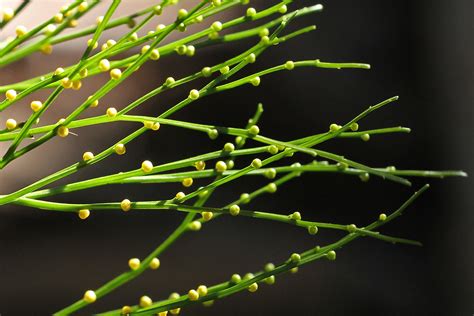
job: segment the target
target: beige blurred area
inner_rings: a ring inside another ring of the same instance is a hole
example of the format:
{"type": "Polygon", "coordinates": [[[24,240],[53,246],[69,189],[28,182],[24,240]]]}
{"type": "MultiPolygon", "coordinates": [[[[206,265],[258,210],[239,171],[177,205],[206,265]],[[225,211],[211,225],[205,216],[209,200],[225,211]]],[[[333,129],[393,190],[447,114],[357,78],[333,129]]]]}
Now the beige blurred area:
{"type": "MultiPolygon", "coordinates": [[[[91,128],[85,128],[74,131],[75,135],[62,139],[58,137],[11,163],[0,171],[0,194],[9,193],[81,159],[83,151],[100,152],[131,132],[136,125],[123,123],[118,129],[115,124],[91,128]]],[[[185,68],[189,61],[177,64],[167,59],[163,62],[149,62],[108,95],[101,99],[99,107],[87,111],[80,118],[104,114],[108,107],[115,107],[119,109],[161,84],[167,76],[176,76],[175,72],[181,68],[185,68]]],[[[50,72],[59,67],[64,67],[75,63],[83,53],[86,41],[92,36],[91,35],[71,41],[55,45],[51,55],[35,53],[0,70],[0,85],[11,84],[50,72]]],[[[65,90],[42,117],[39,125],[55,123],[61,118],[65,117],[106,82],[108,78],[107,73],[83,80],[83,86],[79,91],[65,90]]],[[[24,25],[29,29],[54,15],[68,1],[52,0],[33,0],[0,34],[0,42],[14,34],[16,25],[24,25]]],[[[32,100],[44,101],[52,90],[42,90],[18,102],[13,106],[0,114],[0,124],[2,128],[8,118],[13,118],[20,122],[25,121],[31,112],[29,105],[32,100]]],[[[167,8],[162,15],[153,19],[139,34],[143,34],[154,29],[157,25],[170,23],[174,20],[179,7],[190,8],[199,1],[181,1],[180,5],[167,8]]],[[[123,0],[114,14],[113,18],[124,16],[161,2],[146,0],[123,0]]],[[[66,34],[94,24],[97,16],[104,15],[111,0],[100,3],[79,20],[77,28],[65,30],[66,34]]],[[[121,26],[104,32],[99,42],[99,46],[108,39],[118,40],[122,34],[129,31],[128,26],[121,26]]],[[[21,1],[0,0],[0,10],[5,7],[16,8],[21,1]]],[[[186,90],[179,90],[166,101],[185,97],[186,90]]],[[[0,154],[4,154],[8,147],[8,142],[2,142],[0,146],[0,154]]],[[[165,42],[184,36],[175,31],[165,42]]],[[[145,113],[157,115],[160,113],[153,110],[145,113]]],[[[134,52],[129,52],[116,58],[126,57],[134,52]]],[[[144,113],[142,107],[134,113],[144,113]]],[[[30,139],[23,142],[28,145],[30,139]]],[[[118,164],[118,168],[126,168],[118,164]]],[[[206,22],[201,27],[207,26],[206,22]]]]}

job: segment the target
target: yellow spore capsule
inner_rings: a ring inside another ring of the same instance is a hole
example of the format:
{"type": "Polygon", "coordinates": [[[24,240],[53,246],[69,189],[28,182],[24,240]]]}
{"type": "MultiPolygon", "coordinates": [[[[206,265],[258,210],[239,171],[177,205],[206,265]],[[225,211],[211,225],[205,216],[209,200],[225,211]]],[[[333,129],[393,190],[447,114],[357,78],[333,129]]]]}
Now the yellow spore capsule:
{"type": "Polygon", "coordinates": [[[32,101],[30,105],[32,110],[35,112],[37,112],[42,109],[43,105],[41,101],[32,101]]]}
{"type": "Polygon", "coordinates": [[[6,98],[10,101],[12,101],[17,98],[17,93],[14,89],[10,89],[8,90],[7,90],[5,94],[6,98]]]}
{"type": "Polygon", "coordinates": [[[153,270],[155,270],[159,268],[160,266],[160,260],[157,258],[153,258],[149,265],[149,268],[153,270]]]}
{"type": "Polygon", "coordinates": [[[82,209],[80,210],[79,210],[78,214],[79,218],[83,220],[87,219],[90,215],[90,210],[86,209],[82,209]]]}
{"type": "Polygon", "coordinates": [[[186,178],[182,180],[182,185],[185,187],[190,187],[193,183],[193,179],[191,178],[186,178]]]}
{"type": "Polygon", "coordinates": [[[147,296],[143,296],[140,298],[139,305],[139,306],[143,308],[151,306],[153,302],[151,298],[147,296]]]}
{"type": "Polygon", "coordinates": [[[147,173],[152,171],[153,167],[153,165],[151,161],[147,160],[146,160],[142,162],[141,168],[143,172],[147,173]]]}
{"type": "Polygon", "coordinates": [[[116,80],[120,79],[122,75],[122,73],[120,69],[116,68],[110,71],[110,75],[111,79],[116,80]]]}
{"type": "Polygon", "coordinates": [[[94,291],[93,290],[89,290],[84,293],[83,300],[88,303],[92,303],[96,301],[97,297],[94,291]]]}
{"type": "Polygon", "coordinates": [[[11,118],[6,121],[5,126],[7,130],[12,130],[16,128],[17,126],[17,121],[11,118]]]}
{"type": "Polygon", "coordinates": [[[115,117],[117,114],[117,110],[115,108],[111,107],[107,109],[106,114],[109,117],[115,117]]]}
{"type": "Polygon", "coordinates": [[[94,154],[91,152],[85,152],[83,155],[83,159],[84,161],[88,161],[94,158],[94,154]]]}
{"type": "Polygon", "coordinates": [[[126,153],[126,148],[124,144],[119,143],[114,146],[114,150],[118,155],[122,155],[126,153]]]}
{"type": "Polygon", "coordinates": [[[25,35],[28,32],[26,27],[22,25],[20,25],[16,27],[15,32],[17,36],[17,37],[21,37],[25,35]]]}
{"type": "Polygon", "coordinates": [[[140,259],[136,258],[131,258],[130,260],[129,258],[128,264],[131,270],[138,270],[136,269],[140,268],[140,263],[141,265],[140,259]]]}
{"type": "Polygon", "coordinates": [[[131,201],[129,199],[125,199],[121,201],[120,205],[121,209],[125,212],[128,212],[131,208],[131,201]]]}
{"type": "Polygon", "coordinates": [[[57,131],[57,135],[64,138],[65,137],[67,137],[69,133],[69,129],[65,126],[60,126],[57,131]]]}

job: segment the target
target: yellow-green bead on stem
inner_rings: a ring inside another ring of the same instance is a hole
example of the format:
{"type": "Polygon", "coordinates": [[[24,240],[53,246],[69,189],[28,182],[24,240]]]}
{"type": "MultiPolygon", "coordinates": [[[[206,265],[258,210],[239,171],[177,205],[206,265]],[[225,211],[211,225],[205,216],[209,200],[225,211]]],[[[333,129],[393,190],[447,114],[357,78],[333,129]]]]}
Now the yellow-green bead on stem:
{"type": "Polygon", "coordinates": [[[78,215],[81,220],[83,220],[87,219],[90,215],[90,210],[88,209],[81,209],[80,211],[79,209],[78,215]]]}
{"type": "Polygon", "coordinates": [[[35,112],[37,112],[41,110],[43,106],[43,105],[41,101],[32,101],[30,105],[31,109],[35,112]]]}
{"type": "Polygon", "coordinates": [[[209,67],[204,67],[201,71],[201,72],[204,78],[205,76],[206,78],[211,76],[212,74],[212,69],[209,67]]]}
{"type": "Polygon", "coordinates": [[[221,22],[220,21],[216,21],[212,23],[211,28],[213,31],[217,32],[221,31],[223,27],[221,22]]]}
{"type": "Polygon", "coordinates": [[[153,169],[153,165],[151,161],[147,160],[146,160],[142,162],[141,166],[141,170],[146,173],[148,173],[152,171],[153,169]]]}
{"type": "Polygon", "coordinates": [[[198,286],[197,291],[200,297],[202,297],[208,294],[208,290],[207,286],[203,285],[199,285],[201,286],[198,286]]]}
{"type": "Polygon", "coordinates": [[[17,37],[21,37],[25,35],[28,31],[26,27],[22,25],[20,25],[16,27],[15,32],[17,36],[17,37]]]}
{"type": "Polygon", "coordinates": [[[276,279],[274,275],[272,275],[264,279],[264,282],[269,285],[273,285],[275,283],[276,279]]]}
{"type": "Polygon", "coordinates": [[[126,305],[122,307],[121,311],[121,315],[127,315],[131,314],[133,310],[130,306],[126,305]]]}
{"type": "Polygon", "coordinates": [[[211,140],[215,140],[219,135],[219,132],[215,129],[210,129],[207,134],[208,134],[208,136],[211,140]]]}
{"type": "Polygon", "coordinates": [[[279,9],[278,12],[282,14],[285,14],[287,11],[287,7],[286,5],[282,5],[279,9]]]}
{"type": "Polygon", "coordinates": [[[318,230],[318,227],[316,226],[308,226],[308,232],[310,235],[314,235],[317,234],[318,230]]]}
{"type": "Polygon", "coordinates": [[[333,250],[329,251],[326,255],[327,259],[332,261],[336,259],[336,252],[333,250]]]}
{"type": "Polygon", "coordinates": [[[246,204],[250,202],[250,195],[247,193],[242,193],[240,197],[240,199],[242,202],[242,203],[246,204]]]}
{"type": "Polygon", "coordinates": [[[262,161],[260,159],[256,158],[251,162],[251,166],[256,169],[258,169],[262,167],[262,161]]]}
{"type": "Polygon", "coordinates": [[[236,149],[235,148],[234,144],[230,143],[226,143],[224,146],[223,150],[226,152],[232,152],[236,149]]]}
{"type": "Polygon", "coordinates": [[[220,71],[221,74],[226,74],[230,71],[230,67],[229,66],[225,66],[221,68],[220,71]]]}
{"type": "Polygon", "coordinates": [[[258,126],[256,125],[251,126],[248,130],[248,132],[251,136],[255,136],[259,134],[260,132],[260,130],[258,126]]]}
{"type": "Polygon", "coordinates": [[[348,224],[346,228],[349,233],[353,233],[357,230],[357,226],[354,224],[350,224],[349,226],[348,224]]]}
{"type": "Polygon", "coordinates": [[[202,212],[202,214],[201,214],[204,221],[210,221],[213,217],[214,213],[213,215],[213,212],[209,212],[205,211],[207,212],[202,212]]]}
{"type": "Polygon", "coordinates": [[[89,290],[84,293],[83,300],[87,303],[93,303],[95,302],[97,298],[96,294],[93,290],[89,290]]]}
{"type": "Polygon", "coordinates": [[[215,166],[216,171],[220,173],[221,173],[227,170],[227,166],[224,161],[218,161],[215,166]]]}
{"type": "Polygon", "coordinates": [[[198,90],[194,89],[192,90],[191,90],[189,94],[189,98],[192,100],[197,100],[199,98],[200,94],[198,90]]]}
{"type": "Polygon", "coordinates": [[[183,192],[178,192],[177,194],[176,192],[175,199],[179,200],[184,198],[185,197],[185,193],[183,192]]]}
{"type": "Polygon", "coordinates": [[[94,158],[94,154],[91,152],[85,152],[83,155],[83,161],[85,161],[85,162],[90,160],[94,158]]]}
{"type": "Polygon", "coordinates": [[[116,80],[120,79],[122,75],[122,73],[120,69],[116,68],[110,71],[110,75],[111,79],[116,80]]]}
{"type": "Polygon", "coordinates": [[[139,306],[143,308],[145,308],[151,306],[153,303],[152,299],[149,297],[145,295],[146,296],[142,296],[139,301],[139,306]]]}
{"type": "Polygon", "coordinates": [[[109,60],[105,59],[101,59],[103,60],[100,60],[99,65],[99,69],[104,72],[110,70],[110,64],[109,60]]]}
{"type": "Polygon", "coordinates": [[[193,178],[186,178],[182,180],[182,184],[184,187],[188,187],[192,186],[193,182],[193,178]]]}
{"type": "Polygon", "coordinates": [[[329,129],[331,132],[335,132],[339,130],[340,128],[341,130],[341,126],[337,124],[334,124],[334,123],[330,125],[329,129]]]}
{"type": "Polygon", "coordinates": [[[366,182],[369,181],[370,177],[369,173],[365,173],[367,172],[360,174],[359,177],[362,182],[366,182]]]}
{"type": "Polygon", "coordinates": [[[249,54],[246,58],[246,61],[249,63],[254,63],[256,60],[256,55],[253,53],[249,54]]]}
{"type": "Polygon", "coordinates": [[[114,146],[114,150],[116,154],[121,155],[125,154],[126,152],[126,148],[124,144],[120,143],[114,146]]]}
{"type": "Polygon", "coordinates": [[[277,169],[272,168],[268,168],[270,169],[265,170],[264,175],[267,179],[273,179],[275,178],[277,173],[276,170],[277,169]]]}
{"type": "Polygon", "coordinates": [[[285,69],[289,70],[293,70],[295,67],[294,62],[292,61],[287,61],[285,64],[285,69]]]}
{"type": "Polygon", "coordinates": [[[289,219],[297,221],[301,220],[302,217],[300,212],[295,212],[293,213],[288,216],[289,218],[289,219]]]}
{"type": "Polygon", "coordinates": [[[256,9],[252,7],[251,7],[249,8],[248,8],[246,12],[246,16],[250,18],[253,18],[257,13],[256,9]]]}
{"type": "Polygon", "coordinates": [[[196,170],[200,171],[205,169],[206,165],[207,164],[203,161],[199,161],[195,163],[194,164],[194,165],[196,169],[196,170]]]}
{"type": "Polygon", "coordinates": [[[197,221],[195,221],[191,222],[188,226],[188,228],[192,231],[198,231],[200,230],[202,226],[201,222],[197,221]]]}
{"type": "Polygon", "coordinates": [[[153,258],[150,262],[149,264],[149,268],[153,270],[157,270],[160,266],[160,264],[161,264],[159,259],[157,258],[153,258]]]}
{"type": "Polygon", "coordinates": [[[182,8],[183,9],[179,9],[178,13],[178,17],[179,19],[183,19],[187,17],[188,13],[188,11],[187,10],[182,8]]]}
{"type": "Polygon", "coordinates": [[[267,147],[267,152],[268,152],[273,155],[277,154],[278,152],[279,151],[277,146],[275,145],[271,145],[267,147]]]}
{"type": "Polygon", "coordinates": [[[275,269],[275,265],[272,263],[267,263],[264,267],[264,271],[267,272],[269,272],[275,269]]]}
{"type": "Polygon", "coordinates": [[[127,212],[131,209],[131,201],[129,199],[125,199],[121,201],[120,206],[122,210],[122,211],[127,212]]]}
{"type": "Polygon", "coordinates": [[[140,268],[141,264],[141,263],[140,259],[136,258],[132,258],[128,260],[128,265],[130,269],[135,271],[136,270],[140,268]]]}
{"type": "Polygon", "coordinates": [[[255,77],[251,79],[250,78],[250,82],[254,87],[255,85],[255,87],[260,85],[261,81],[261,79],[258,75],[257,77],[255,77]]]}
{"type": "Polygon", "coordinates": [[[277,186],[276,184],[272,182],[272,183],[267,184],[266,189],[268,193],[275,193],[277,190],[277,186]]]}
{"type": "Polygon", "coordinates": [[[258,285],[257,283],[253,283],[248,287],[248,291],[252,293],[257,291],[258,289],[258,285]]]}
{"type": "Polygon", "coordinates": [[[235,284],[237,284],[241,282],[242,280],[241,276],[238,274],[233,274],[231,277],[230,281],[235,284]]]}
{"type": "Polygon", "coordinates": [[[13,9],[8,7],[3,9],[2,16],[3,21],[6,22],[10,21],[15,15],[15,13],[13,9]]]}
{"type": "Polygon", "coordinates": [[[240,211],[240,207],[237,205],[236,204],[232,205],[229,209],[229,211],[232,216],[236,216],[239,215],[240,211]]]}
{"type": "Polygon", "coordinates": [[[111,118],[115,117],[118,113],[118,112],[115,107],[111,107],[106,110],[106,115],[111,118]]]}
{"type": "Polygon", "coordinates": [[[9,119],[7,119],[6,123],[5,121],[5,126],[7,130],[14,130],[17,126],[18,125],[16,120],[11,118],[9,119]]]}
{"type": "Polygon", "coordinates": [[[387,219],[387,215],[383,213],[382,212],[379,216],[379,221],[383,221],[382,222],[386,220],[387,219]]]}
{"type": "Polygon", "coordinates": [[[17,92],[14,89],[10,89],[6,91],[5,95],[8,100],[11,101],[15,100],[17,96],[17,92]]]}

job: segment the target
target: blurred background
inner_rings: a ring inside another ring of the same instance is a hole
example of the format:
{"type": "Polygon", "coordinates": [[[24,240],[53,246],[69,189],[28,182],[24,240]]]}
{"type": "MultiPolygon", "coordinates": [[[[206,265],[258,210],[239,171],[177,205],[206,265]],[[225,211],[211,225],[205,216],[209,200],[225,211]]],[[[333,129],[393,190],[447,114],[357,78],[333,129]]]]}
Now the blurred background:
{"type": "MultiPolygon", "coordinates": [[[[260,125],[263,135],[287,140],[325,131],[332,122],[345,123],[367,107],[394,95],[401,96],[397,103],[371,115],[360,124],[363,129],[402,125],[413,128],[411,134],[375,136],[368,142],[355,139],[334,140],[320,147],[372,166],[396,165],[398,169],[460,169],[473,174],[473,103],[474,85],[473,0],[413,1],[340,0],[321,3],[325,6],[324,12],[299,19],[290,25],[289,30],[315,23],[319,30],[266,51],[244,74],[282,63],[287,60],[316,59],[335,62],[366,62],[372,64],[372,70],[349,70],[299,69],[263,77],[260,87],[244,86],[229,92],[201,99],[173,117],[181,120],[238,127],[244,126],[260,101],[265,109],[260,125]]],[[[418,188],[428,182],[433,186],[403,216],[383,229],[384,233],[419,240],[424,244],[422,248],[389,244],[369,239],[360,239],[339,251],[336,262],[322,260],[302,267],[298,273],[281,275],[274,286],[262,285],[257,294],[241,293],[217,302],[212,308],[193,306],[182,310],[185,315],[239,315],[250,312],[254,315],[447,315],[471,315],[474,311],[474,228],[472,178],[414,179],[411,188],[374,178],[364,184],[356,177],[326,174],[308,174],[281,187],[276,195],[265,195],[251,203],[247,208],[284,213],[301,211],[305,219],[363,225],[396,208],[418,188]]],[[[85,290],[97,288],[126,269],[129,257],[143,258],[168,236],[183,218],[183,214],[144,211],[93,213],[87,221],[80,221],[75,214],[45,212],[12,205],[1,206],[0,233],[0,315],[37,315],[50,314],[81,298],[85,290]]],[[[222,216],[198,233],[186,234],[161,256],[162,267],[157,272],[148,272],[80,312],[84,315],[138,303],[139,296],[148,295],[157,301],[176,291],[182,293],[202,283],[209,285],[227,280],[232,274],[259,270],[265,263],[285,261],[289,254],[334,241],[342,234],[323,230],[314,237],[295,227],[240,217],[234,218],[222,216]]],[[[9,193],[81,159],[83,151],[100,152],[138,127],[134,124],[116,123],[104,126],[76,130],[77,136],[54,140],[12,163],[0,172],[0,194],[9,193]]],[[[212,142],[203,134],[163,126],[158,133],[149,132],[128,146],[128,155],[108,159],[61,181],[55,185],[136,168],[145,159],[152,160],[155,165],[221,148],[230,138],[222,136],[212,142]]],[[[236,55],[255,43],[256,39],[199,50],[194,58],[172,56],[148,63],[86,115],[100,115],[110,106],[121,108],[160,84],[169,76],[178,78],[236,55]]],[[[0,85],[16,82],[74,63],[81,56],[87,37],[67,44],[58,45],[51,56],[36,54],[0,70],[0,85]]],[[[53,201],[76,202],[117,201],[127,197],[133,201],[167,199],[183,188],[177,184],[109,186],[53,197],[53,201]]],[[[66,90],[40,123],[53,123],[70,112],[105,82],[106,75],[85,80],[81,91],[66,90]]],[[[65,1],[37,0],[0,34],[2,40],[13,33],[17,24],[32,26],[54,14],[65,1]]],[[[143,105],[136,113],[156,115],[187,96],[188,90],[205,85],[202,81],[165,93],[143,105]]],[[[239,197],[240,193],[255,190],[269,181],[262,178],[238,181],[217,191],[208,205],[222,206],[239,197]]],[[[43,91],[0,114],[0,125],[11,116],[20,121],[28,117],[30,100],[46,97],[50,91],[43,91]]],[[[150,5],[150,1],[123,0],[116,17],[150,5]]],[[[103,14],[109,1],[105,1],[79,22],[79,27],[92,24],[96,17],[103,14]]],[[[238,7],[219,17],[222,21],[244,13],[245,7],[238,7]]],[[[176,10],[172,9],[151,24],[172,22],[176,10]]],[[[116,38],[126,31],[125,27],[106,33],[103,39],[116,38]]],[[[318,2],[302,0],[289,5],[291,10],[318,2]]],[[[257,9],[264,9],[274,1],[251,1],[257,9]]],[[[308,157],[297,153],[290,162],[310,162],[308,157]]],[[[0,6],[15,6],[19,1],[0,0],[0,6]]],[[[249,161],[242,159],[235,164],[241,167],[249,161]]],[[[183,6],[190,7],[194,1],[182,1],[183,6]]],[[[8,144],[2,143],[0,149],[3,154],[8,144]]],[[[206,182],[196,181],[195,188],[206,182]]]]}

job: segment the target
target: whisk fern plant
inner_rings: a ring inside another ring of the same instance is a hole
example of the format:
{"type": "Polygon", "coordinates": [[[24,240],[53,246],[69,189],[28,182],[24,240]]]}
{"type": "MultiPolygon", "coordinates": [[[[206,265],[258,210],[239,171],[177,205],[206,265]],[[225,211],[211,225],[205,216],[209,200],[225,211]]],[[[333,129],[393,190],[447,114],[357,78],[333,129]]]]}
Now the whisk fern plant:
{"type": "MultiPolygon", "coordinates": [[[[30,104],[31,111],[24,121],[14,117],[5,117],[5,128],[0,131],[0,140],[9,146],[0,161],[0,169],[6,169],[13,160],[34,157],[36,149],[56,137],[67,137],[77,129],[96,125],[125,122],[136,123],[137,128],[125,138],[110,140],[110,145],[99,152],[92,152],[86,148],[77,162],[11,193],[0,196],[0,205],[15,204],[47,211],[69,212],[85,221],[96,212],[130,212],[141,210],[186,213],[186,217],[174,232],[144,258],[132,258],[124,265],[125,271],[96,289],[78,289],[76,301],[55,313],[64,316],[79,311],[141,275],[146,270],[166,269],[166,263],[158,259],[183,235],[198,231],[221,216],[243,216],[297,226],[313,235],[327,229],[340,231],[344,237],[333,243],[314,247],[303,252],[288,254],[288,260],[275,264],[268,264],[252,273],[241,276],[229,271],[230,278],[216,285],[198,285],[180,295],[176,293],[156,301],[145,295],[134,303],[101,314],[106,315],[142,314],[175,315],[188,305],[202,303],[208,307],[214,301],[244,290],[256,292],[262,284],[274,284],[276,275],[297,271],[298,267],[320,259],[335,260],[337,250],[360,237],[368,237],[392,243],[420,245],[417,241],[382,234],[379,229],[402,214],[430,185],[425,185],[393,212],[379,215],[372,223],[359,227],[350,223],[338,224],[305,220],[299,211],[282,210],[276,213],[252,209],[250,203],[261,195],[278,193],[286,183],[304,174],[321,173],[340,173],[359,177],[364,182],[372,176],[410,186],[409,177],[429,177],[466,176],[460,171],[399,170],[394,167],[374,168],[335,153],[320,149],[319,145],[337,138],[355,138],[369,141],[372,136],[394,133],[409,133],[411,129],[401,126],[362,130],[359,125],[366,117],[398,100],[395,96],[368,107],[348,122],[330,124],[322,131],[299,139],[285,140],[270,138],[257,126],[264,109],[260,103],[246,126],[234,127],[183,121],[170,118],[196,101],[245,85],[259,86],[267,75],[306,68],[341,69],[371,69],[366,63],[335,63],[318,60],[287,60],[249,75],[237,77],[249,64],[257,64],[261,55],[268,49],[277,49],[286,42],[315,30],[313,24],[289,33],[286,27],[295,19],[322,11],[322,4],[299,8],[292,0],[274,1],[270,6],[257,10],[246,0],[203,0],[191,8],[174,0],[163,0],[125,17],[113,18],[122,1],[114,0],[109,3],[103,16],[97,17],[95,25],[77,31],[63,32],[77,26],[78,20],[103,1],[97,0],[76,0],[30,30],[20,25],[16,26],[14,35],[0,43],[0,67],[5,67],[34,53],[53,54],[55,45],[84,37],[87,44],[81,57],[74,65],[51,65],[49,72],[27,80],[0,86],[5,98],[0,104],[0,112],[20,105],[25,98],[35,98],[30,104]],[[163,125],[202,133],[212,141],[222,135],[234,136],[235,140],[214,151],[160,164],[145,159],[135,169],[55,186],[51,185],[89,166],[101,163],[112,155],[126,155],[128,145],[144,134],[159,132],[163,125]],[[213,65],[202,65],[202,70],[179,78],[170,77],[123,108],[108,107],[100,116],[88,116],[88,108],[100,107],[102,98],[116,90],[144,64],[162,63],[170,55],[194,56],[199,50],[218,45],[224,45],[243,40],[253,40],[254,44],[243,52],[213,65]],[[143,185],[180,182],[185,190],[163,200],[134,201],[125,195],[122,200],[97,203],[60,203],[47,200],[57,195],[104,186],[126,184],[143,185]],[[67,89],[80,90],[83,82],[94,76],[104,76],[108,80],[88,97],[78,101],[71,113],[54,124],[44,125],[39,123],[43,115],[57,106],[57,98],[67,89]],[[243,177],[250,179],[257,176],[264,177],[270,182],[260,188],[224,205],[208,205],[208,200],[221,187],[243,177]],[[183,96],[181,101],[152,116],[132,114],[143,103],[170,89],[183,96]],[[130,29],[117,39],[103,39],[103,32],[126,24],[130,29]],[[194,24],[202,25],[199,29],[163,45],[170,34],[185,31],[194,24]],[[166,9],[177,13],[174,21],[167,25],[155,23],[166,9]],[[241,14],[237,18],[221,21],[214,19],[217,14],[230,10],[241,14]],[[307,164],[296,163],[290,158],[296,153],[308,155],[314,160],[307,164]],[[47,89],[49,97],[37,100],[36,92],[47,89]],[[196,179],[206,180],[206,186],[192,188],[196,179]],[[184,92],[177,88],[185,84],[192,88],[184,92]],[[240,156],[251,162],[247,164],[238,163],[240,156]],[[203,86],[197,86],[203,80],[208,82],[203,86]],[[250,141],[258,146],[246,146],[250,141]],[[146,35],[137,35],[145,30],[146,35]]],[[[16,8],[4,8],[0,29],[15,21],[15,17],[28,7],[29,1],[24,1],[16,8]]]]}

